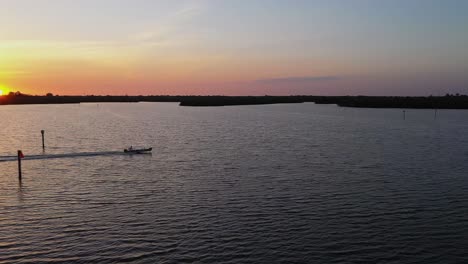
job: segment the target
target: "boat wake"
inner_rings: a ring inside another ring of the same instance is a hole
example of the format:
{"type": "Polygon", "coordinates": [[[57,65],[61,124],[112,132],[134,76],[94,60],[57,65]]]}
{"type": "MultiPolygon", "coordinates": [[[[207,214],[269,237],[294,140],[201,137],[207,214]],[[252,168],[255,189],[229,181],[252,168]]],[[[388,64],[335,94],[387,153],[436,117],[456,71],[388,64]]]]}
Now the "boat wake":
{"type": "MultiPolygon", "coordinates": [[[[102,156],[123,155],[128,155],[128,154],[121,151],[103,151],[99,152],[83,152],[75,153],[53,154],[43,154],[29,155],[25,155],[25,157],[21,159],[23,160],[32,160],[51,159],[68,158],[83,157],[102,156]]],[[[17,156],[13,156],[9,155],[11,156],[0,156],[0,162],[8,162],[15,161],[17,160],[17,156]]]]}

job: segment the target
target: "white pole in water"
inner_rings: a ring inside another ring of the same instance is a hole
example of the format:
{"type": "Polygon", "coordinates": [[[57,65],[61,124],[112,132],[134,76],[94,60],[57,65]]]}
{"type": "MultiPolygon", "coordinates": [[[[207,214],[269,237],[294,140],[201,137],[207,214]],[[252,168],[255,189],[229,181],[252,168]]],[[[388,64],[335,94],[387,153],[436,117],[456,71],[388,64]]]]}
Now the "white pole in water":
{"type": "Polygon", "coordinates": [[[41,130],[42,138],[42,148],[45,149],[45,145],[44,136],[45,131],[43,130],[41,130]]]}

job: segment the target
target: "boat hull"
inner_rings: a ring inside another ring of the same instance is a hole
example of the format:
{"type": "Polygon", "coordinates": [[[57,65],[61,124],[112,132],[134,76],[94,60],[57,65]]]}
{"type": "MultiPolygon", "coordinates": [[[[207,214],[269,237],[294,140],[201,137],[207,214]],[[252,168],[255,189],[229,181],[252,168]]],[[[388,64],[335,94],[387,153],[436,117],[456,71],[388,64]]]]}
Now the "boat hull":
{"type": "Polygon", "coordinates": [[[152,148],[147,148],[143,149],[124,149],[124,153],[133,154],[137,154],[150,153],[152,150],[152,148]]]}

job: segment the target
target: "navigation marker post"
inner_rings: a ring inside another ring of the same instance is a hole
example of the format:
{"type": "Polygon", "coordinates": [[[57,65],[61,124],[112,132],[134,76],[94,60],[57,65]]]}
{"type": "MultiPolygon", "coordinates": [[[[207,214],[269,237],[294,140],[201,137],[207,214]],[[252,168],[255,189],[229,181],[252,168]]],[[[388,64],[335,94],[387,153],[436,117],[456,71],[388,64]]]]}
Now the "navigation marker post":
{"type": "Polygon", "coordinates": [[[42,148],[45,149],[45,145],[44,136],[45,131],[43,130],[41,130],[42,138],[42,148]]]}
{"type": "Polygon", "coordinates": [[[17,154],[18,162],[18,178],[20,183],[22,180],[22,176],[21,163],[21,159],[25,157],[24,156],[21,150],[18,150],[17,154]]]}

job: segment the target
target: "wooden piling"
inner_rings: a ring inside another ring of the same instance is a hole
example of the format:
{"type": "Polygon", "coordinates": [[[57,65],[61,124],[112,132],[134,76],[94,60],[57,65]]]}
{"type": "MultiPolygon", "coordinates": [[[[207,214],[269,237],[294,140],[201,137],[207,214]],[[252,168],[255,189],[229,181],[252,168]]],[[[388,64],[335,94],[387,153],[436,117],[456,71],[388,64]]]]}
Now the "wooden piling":
{"type": "Polygon", "coordinates": [[[43,130],[41,130],[42,138],[42,148],[45,149],[45,144],[44,135],[45,131],[43,130]]]}
{"type": "Polygon", "coordinates": [[[18,178],[21,183],[22,180],[22,174],[21,165],[22,151],[20,150],[19,149],[17,154],[18,162],[18,178]]]}
{"type": "Polygon", "coordinates": [[[407,119],[406,118],[406,110],[403,110],[403,120],[407,119]]]}

